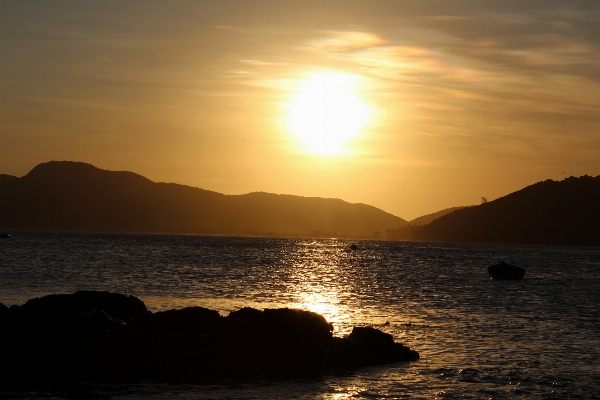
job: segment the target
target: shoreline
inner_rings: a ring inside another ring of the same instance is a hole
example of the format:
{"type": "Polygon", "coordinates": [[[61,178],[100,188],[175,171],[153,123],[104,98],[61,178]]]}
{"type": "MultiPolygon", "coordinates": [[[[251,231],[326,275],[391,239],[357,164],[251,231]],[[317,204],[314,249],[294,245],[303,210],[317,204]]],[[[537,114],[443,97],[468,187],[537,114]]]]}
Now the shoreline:
{"type": "Polygon", "coordinates": [[[216,311],[201,307],[189,307],[151,313],[139,298],[109,292],[87,291],[31,299],[21,306],[0,306],[3,363],[0,372],[4,379],[0,389],[29,389],[77,386],[84,382],[107,383],[134,383],[140,381],[172,383],[195,383],[234,378],[270,378],[283,379],[320,376],[325,374],[354,370],[368,366],[419,360],[419,353],[393,340],[393,336],[371,327],[354,327],[349,335],[342,337],[333,336],[333,325],[322,316],[310,311],[286,308],[260,310],[246,307],[222,316],[216,311]]]}

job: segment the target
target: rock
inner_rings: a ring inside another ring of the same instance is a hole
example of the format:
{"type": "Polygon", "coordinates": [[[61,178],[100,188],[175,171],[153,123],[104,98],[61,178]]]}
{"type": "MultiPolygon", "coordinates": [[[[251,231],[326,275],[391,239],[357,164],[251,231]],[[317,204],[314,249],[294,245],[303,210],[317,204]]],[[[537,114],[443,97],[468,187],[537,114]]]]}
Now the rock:
{"type": "Polygon", "coordinates": [[[323,316],[313,312],[302,310],[285,308],[275,309],[266,309],[262,311],[250,308],[244,308],[231,313],[225,318],[225,322],[231,331],[243,331],[245,335],[257,335],[295,337],[301,337],[313,340],[322,340],[332,337],[333,325],[327,322],[323,316]]]}
{"type": "Polygon", "coordinates": [[[358,367],[360,365],[357,361],[357,353],[353,341],[347,338],[332,337],[326,347],[325,369],[333,371],[349,371],[358,367]]]}
{"type": "Polygon", "coordinates": [[[146,332],[195,335],[208,334],[215,331],[222,322],[223,317],[216,311],[201,307],[188,307],[183,309],[176,309],[158,312],[153,314],[149,313],[141,317],[135,318],[128,324],[130,328],[146,332]]]}
{"type": "MultiPolygon", "coordinates": [[[[251,308],[244,308],[237,311],[232,312],[224,319],[224,328],[220,333],[223,337],[227,337],[237,353],[257,375],[267,377],[296,377],[315,376],[324,372],[326,363],[325,347],[332,336],[333,326],[325,320],[323,316],[309,311],[287,308],[258,310],[251,308]],[[244,346],[237,346],[241,342],[244,346]]],[[[238,363],[235,356],[231,364],[238,363]]]]}
{"type": "Polygon", "coordinates": [[[137,316],[141,316],[147,312],[146,306],[142,301],[135,297],[104,291],[79,291],[73,294],[54,294],[29,300],[23,305],[19,307],[19,314],[31,318],[70,318],[84,314],[88,314],[96,310],[103,311],[112,318],[125,321],[137,316]]]}
{"type": "MultiPolygon", "coordinates": [[[[0,306],[0,312],[11,314],[0,325],[0,352],[2,359],[0,366],[0,391],[9,388],[32,390],[40,388],[74,388],[86,382],[110,383],[143,381],[181,383],[199,383],[220,379],[259,377],[270,378],[310,377],[333,371],[348,370],[363,366],[418,359],[418,354],[393,340],[392,336],[373,328],[355,328],[347,338],[332,337],[333,326],[322,316],[309,311],[285,308],[259,310],[245,307],[222,317],[218,312],[200,307],[191,307],[154,313],[147,312],[144,303],[134,297],[105,292],[77,292],[69,295],[53,295],[31,300],[22,306],[9,309],[0,306]]],[[[84,398],[86,394],[73,392],[71,398],[84,398]]]]}
{"type": "Polygon", "coordinates": [[[356,244],[352,244],[350,247],[351,250],[358,250],[358,246],[356,244]]]}
{"type": "Polygon", "coordinates": [[[419,359],[418,353],[399,343],[394,342],[392,335],[383,332],[371,327],[354,327],[351,333],[348,337],[353,342],[358,353],[359,361],[359,365],[374,365],[399,361],[413,361],[419,359]]]}
{"type": "Polygon", "coordinates": [[[519,280],[523,278],[526,270],[520,267],[508,264],[503,261],[499,264],[491,266],[487,269],[489,274],[492,279],[505,280],[519,280]]]}
{"type": "Polygon", "coordinates": [[[4,321],[9,315],[10,312],[8,307],[2,303],[0,303],[0,322],[4,321]]]}
{"type": "Polygon", "coordinates": [[[91,329],[103,331],[125,326],[124,325],[123,321],[114,319],[109,316],[105,311],[100,311],[96,310],[88,314],[83,314],[75,320],[84,327],[91,329]]]}

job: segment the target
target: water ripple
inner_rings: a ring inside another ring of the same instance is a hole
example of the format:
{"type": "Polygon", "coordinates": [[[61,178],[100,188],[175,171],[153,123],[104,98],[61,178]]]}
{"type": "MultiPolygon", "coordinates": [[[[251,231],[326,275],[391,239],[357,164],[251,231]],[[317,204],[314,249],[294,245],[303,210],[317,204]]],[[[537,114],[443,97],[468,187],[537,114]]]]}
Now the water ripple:
{"type": "Polygon", "coordinates": [[[419,362],[364,369],[353,374],[330,376],[321,379],[278,382],[244,381],[208,386],[139,385],[99,387],[116,399],[135,398],[163,399],[288,398],[308,399],[385,398],[525,398],[529,399],[590,398],[600,392],[600,248],[385,242],[359,242],[359,251],[349,251],[350,242],[341,240],[238,238],[182,236],[18,233],[13,240],[0,242],[0,302],[19,305],[29,298],[52,293],[69,293],[78,290],[108,290],[140,296],[152,310],[198,305],[213,308],[224,314],[247,305],[259,308],[296,307],[319,312],[336,325],[335,335],[348,334],[352,326],[375,326],[420,352],[422,358],[419,362]],[[515,282],[491,281],[485,268],[502,260],[527,267],[526,279],[515,282]]]}

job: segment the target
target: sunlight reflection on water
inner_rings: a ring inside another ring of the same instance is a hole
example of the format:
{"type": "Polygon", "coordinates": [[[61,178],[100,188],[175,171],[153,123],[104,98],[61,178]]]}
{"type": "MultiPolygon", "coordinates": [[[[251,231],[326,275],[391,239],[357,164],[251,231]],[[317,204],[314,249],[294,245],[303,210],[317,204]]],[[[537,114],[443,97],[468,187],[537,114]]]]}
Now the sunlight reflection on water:
{"type": "Polygon", "coordinates": [[[589,393],[600,393],[600,279],[600,249],[532,246],[475,245],[386,242],[359,242],[359,251],[349,251],[350,242],[343,240],[274,239],[141,235],[23,234],[0,244],[0,301],[6,304],[21,304],[28,298],[56,292],[69,293],[78,290],[108,290],[139,296],[152,311],[191,306],[209,307],[224,315],[241,307],[269,308],[286,307],[306,309],[322,314],[334,324],[336,336],[346,334],[356,325],[370,325],[383,330],[421,353],[419,362],[366,369],[344,376],[332,376],[313,381],[229,383],[212,387],[144,385],[113,388],[113,398],[277,398],[293,392],[299,399],[374,398],[508,398],[520,393],[525,398],[589,398],[589,393]],[[525,279],[517,282],[490,281],[485,267],[501,260],[529,267],[525,279]]]}

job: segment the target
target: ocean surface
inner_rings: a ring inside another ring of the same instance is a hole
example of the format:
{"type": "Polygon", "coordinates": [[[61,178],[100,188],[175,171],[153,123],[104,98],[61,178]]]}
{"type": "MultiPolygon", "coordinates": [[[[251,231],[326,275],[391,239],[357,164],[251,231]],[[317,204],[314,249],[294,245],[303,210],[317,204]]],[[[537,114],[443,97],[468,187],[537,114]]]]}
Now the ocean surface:
{"type": "MultiPolygon", "coordinates": [[[[7,305],[24,303],[27,299],[53,293],[70,293],[80,290],[106,290],[139,296],[152,311],[196,305],[218,310],[222,314],[247,306],[259,308],[294,307],[319,312],[335,325],[334,335],[347,335],[353,326],[374,326],[421,353],[420,361],[362,369],[350,374],[325,376],[319,379],[278,381],[250,380],[225,382],[210,386],[138,384],[95,387],[97,391],[108,394],[114,399],[261,399],[265,398],[316,399],[553,399],[600,398],[600,247],[577,247],[420,243],[406,242],[252,238],[145,235],[18,233],[11,239],[0,239],[0,302],[7,305]],[[528,268],[522,281],[495,281],[488,278],[487,267],[503,261],[528,268]],[[348,250],[351,243],[358,244],[358,251],[348,250]]],[[[25,393],[20,398],[59,398],[57,393],[25,393]]]]}

